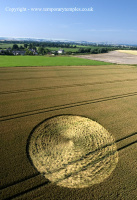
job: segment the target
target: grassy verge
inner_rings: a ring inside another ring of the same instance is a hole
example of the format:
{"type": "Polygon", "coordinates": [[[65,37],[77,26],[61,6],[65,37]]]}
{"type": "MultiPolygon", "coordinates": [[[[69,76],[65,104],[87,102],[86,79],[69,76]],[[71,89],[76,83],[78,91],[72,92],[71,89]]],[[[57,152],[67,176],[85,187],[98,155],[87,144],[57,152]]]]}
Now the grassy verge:
{"type": "Polygon", "coordinates": [[[103,61],[97,61],[80,58],[73,57],[69,56],[57,56],[53,57],[43,56],[0,56],[0,67],[11,67],[28,66],[82,66],[87,65],[85,66],[100,65],[109,65],[113,63],[101,62],[103,61]]]}

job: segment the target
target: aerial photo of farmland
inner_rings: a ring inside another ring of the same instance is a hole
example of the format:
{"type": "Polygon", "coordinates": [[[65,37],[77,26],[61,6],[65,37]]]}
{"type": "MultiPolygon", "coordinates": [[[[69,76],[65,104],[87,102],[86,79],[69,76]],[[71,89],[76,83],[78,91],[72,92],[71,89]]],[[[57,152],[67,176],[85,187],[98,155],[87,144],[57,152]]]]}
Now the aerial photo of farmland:
{"type": "Polygon", "coordinates": [[[61,0],[48,2],[42,1],[35,3],[31,0],[20,2],[15,0],[15,2],[1,0],[2,4],[0,10],[3,17],[3,21],[0,30],[0,139],[0,200],[124,200],[137,200],[137,37],[137,27],[135,21],[136,14],[135,9],[137,5],[136,0],[118,1],[111,3],[107,0],[103,1],[75,1],[65,2],[61,0]],[[117,7],[117,17],[114,11],[117,7]],[[129,16],[125,15],[128,11],[129,16]],[[4,25],[8,22],[8,26],[4,25]]]}

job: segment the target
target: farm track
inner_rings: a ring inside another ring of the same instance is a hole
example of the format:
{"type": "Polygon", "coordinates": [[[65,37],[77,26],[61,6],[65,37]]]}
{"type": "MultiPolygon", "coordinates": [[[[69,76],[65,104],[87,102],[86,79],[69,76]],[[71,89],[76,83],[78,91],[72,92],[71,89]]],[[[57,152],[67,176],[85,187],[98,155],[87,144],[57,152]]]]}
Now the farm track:
{"type": "Polygon", "coordinates": [[[98,103],[108,101],[119,99],[135,96],[137,95],[137,92],[132,92],[134,93],[129,93],[118,95],[111,96],[102,98],[94,99],[86,101],[82,101],[69,104],[66,104],[58,106],[48,107],[40,109],[24,112],[18,113],[17,113],[9,115],[0,116],[0,122],[5,121],[12,120],[24,117],[40,114],[48,112],[57,111],[55,110],[60,110],[68,108],[76,107],[80,106],[84,106],[85,105],[98,103]]]}
{"type": "MultiPolygon", "coordinates": [[[[28,182],[31,178],[31,181],[33,178],[33,182],[35,182],[35,178],[42,175],[39,174],[41,173],[38,173],[34,175],[23,179],[8,185],[4,186],[1,188],[0,188],[2,193],[4,194],[5,193],[6,195],[7,191],[6,190],[10,188],[11,191],[12,189],[12,187],[19,187],[17,186],[21,184],[21,183],[28,185],[27,181],[28,182]]],[[[50,183],[48,180],[45,180],[45,182],[43,182],[33,187],[31,187],[25,190],[19,192],[11,196],[5,197],[3,200],[13,199],[21,196],[27,193],[31,192],[44,186],[45,186],[50,183]]],[[[123,141],[124,140],[128,139],[129,141],[133,136],[137,135],[137,132],[136,132],[134,133],[133,133],[125,137],[119,139],[115,141],[116,144],[123,141]]],[[[128,141],[126,145],[123,146],[118,148],[117,150],[118,152],[136,143],[137,143],[137,140],[136,140],[132,142],[130,142],[128,141]]],[[[74,161],[73,162],[68,164],[69,165],[73,163],[74,162],[78,162],[78,161],[83,159],[89,155],[93,154],[97,151],[101,149],[98,149],[92,152],[90,152],[86,155],[78,160],[74,161]]],[[[110,145],[105,145],[107,146],[103,146],[102,148],[105,148],[110,145]]],[[[98,162],[98,160],[95,161],[98,162]]],[[[65,168],[67,166],[66,164],[65,168]]]]}
{"type": "Polygon", "coordinates": [[[29,92],[39,91],[49,89],[54,89],[63,88],[78,87],[76,86],[80,87],[83,86],[81,87],[85,86],[89,86],[93,85],[91,86],[97,85],[104,84],[119,83],[124,82],[137,81],[137,79],[127,79],[123,80],[118,80],[112,81],[98,82],[90,83],[76,84],[68,85],[54,86],[46,87],[34,88],[26,89],[18,90],[8,91],[4,91],[0,92],[0,95],[12,94],[16,93],[16,94],[20,93],[29,92]]]}

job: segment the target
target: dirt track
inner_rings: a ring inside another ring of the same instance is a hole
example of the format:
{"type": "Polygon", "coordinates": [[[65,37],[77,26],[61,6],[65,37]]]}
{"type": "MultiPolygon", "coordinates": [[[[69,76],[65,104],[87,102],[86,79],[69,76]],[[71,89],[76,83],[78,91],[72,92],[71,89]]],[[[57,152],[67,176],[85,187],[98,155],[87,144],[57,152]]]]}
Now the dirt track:
{"type": "Polygon", "coordinates": [[[91,60],[95,60],[107,62],[119,64],[137,64],[137,55],[134,55],[121,52],[115,51],[111,51],[111,52],[103,54],[98,54],[82,55],[76,57],[91,59],[91,60]]]}
{"type": "Polygon", "coordinates": [[[112,66],[58,67],[34,67],[0,68],[0,80],[1,84],[0,93],[0,121],[1,131],[0,135],[1,139],[1,184],[2,194],[0,199],[19,199],[23,200],[30,199],[60,199],[64,200],[73,199],[87,200],[96,199],[109,200],[122,199],[127,200],[136,198],[137,192],[136,186],[137,184],[137,162],[136,158],[137,152],[137,141],[136,137],[137,131],[137,68],[134,66],[124,66],[110,65],[112,66]],[[80,189],[73,189],[63,188],[49,182],[41,175],[37,171],[31,164],[27,156],[26,147],[28,138],[33,128],[42,121],[54,115],[70,114],[84,116],[89,118],[95,120],[107,129],[115,138],[118,150],[119,157],[119,161],[116,168],[111,175],[111,176],[101,183],[88,188],[80,189]]]}

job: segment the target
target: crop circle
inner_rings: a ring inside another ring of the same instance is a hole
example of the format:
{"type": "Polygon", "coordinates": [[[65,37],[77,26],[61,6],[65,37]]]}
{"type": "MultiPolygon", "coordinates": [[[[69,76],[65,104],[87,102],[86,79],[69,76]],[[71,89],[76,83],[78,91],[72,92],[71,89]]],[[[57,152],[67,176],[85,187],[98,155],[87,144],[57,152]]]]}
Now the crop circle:
{"type": "Polygon", "coordinates": [[[118,161],[118,154],[116,146],[114,139],[110,133],[98,123],[87,118],[79,116],[66,115],[62,115],[51,118],[45,121],[36,127],[31,134],[29,140],[28,151],[31,161],[37,170],[45,176],[46,178],[60,186],[72,188],[81,188],[88,187],[101,182],[109,176],[115,168],[118,161]]]}

